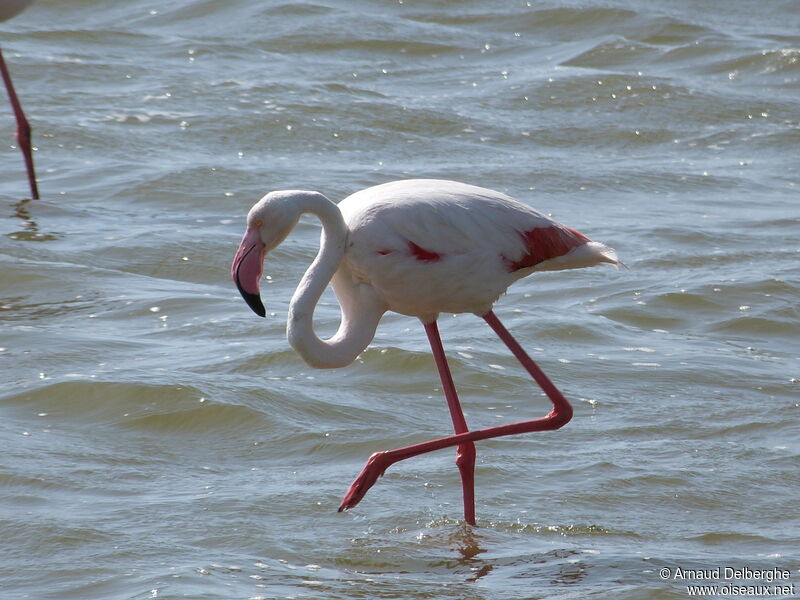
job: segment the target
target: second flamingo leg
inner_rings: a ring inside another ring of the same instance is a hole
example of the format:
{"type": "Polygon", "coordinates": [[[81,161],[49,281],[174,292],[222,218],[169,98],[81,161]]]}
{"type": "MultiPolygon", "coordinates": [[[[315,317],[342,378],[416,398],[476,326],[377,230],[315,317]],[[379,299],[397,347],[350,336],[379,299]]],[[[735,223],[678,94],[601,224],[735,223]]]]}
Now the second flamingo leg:
{"type": "Polygon", "coordinates": [[[39,193],[35,174],[32,151],[31,134],[31,129],[23,111],[17,96],[8,70],[2,55],[2,51],[0,51],[0,75],[2,75],[17,123],[16,136],[19,147],[23,154],[28,176],[32,197],[34,199],[39,199],[39,193]]]}
{"type": "Polygon", "coordinates": [[[483,317],[528,372],[540,386],[553,404],[553,408],[545,417],[461,433],[397,449],[374,453],[351,485],[339,508],[340,511],[352,508],[357,505],[369,489],[391,464],[425,453],[445,448],[497,437],[532,432],[558,429],[566,424],[571,418],[573,413],[571,405],[561,393],[499,321],[492,311],[488,311],[483,317]]]}
{"type": "MultiPolygon", "coordinates": [[[[455,433],[459,434],[469,431],[460,404],[438,330],[436,320],[424,325],[432,350],[442,384],[445,397],[450,411],[455,433]]],[[[476,456],[476,450],[473,441],[457,445],[457,454],[456,463],[460,472],[462,484],[464,511],[464,519],[471,525],[475,526],[474,479],[474,472],[476,456]]]]}

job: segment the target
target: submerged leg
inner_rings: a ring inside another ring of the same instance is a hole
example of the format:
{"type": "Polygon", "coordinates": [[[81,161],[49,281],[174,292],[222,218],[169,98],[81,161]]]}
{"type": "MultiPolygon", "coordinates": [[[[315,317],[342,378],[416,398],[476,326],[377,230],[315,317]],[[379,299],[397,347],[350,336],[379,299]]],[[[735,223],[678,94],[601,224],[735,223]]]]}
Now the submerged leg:
{"type": "MultiPolygon", "coordinates": [[[[463,414],[441,341],[436,321],[424,325],[433,353],[456,434],[468,432],[468,428],[463,414]]],[[[458,444],[456,463],[461,474],[465,520],[471,525],[475,526],[474,481],[474,471],[476,455],[476,450],[473,442],[458,444]]]]}
{"type": "Polygon", "coordinates": [[[544,391],[553,404],[553,409],[543,418],[492,427],[474,431],[469,431],[397,449],[374,453],[351,485],[339,508],[340,511],[352,508],[357,505],[369,489],[385,471],[388,467],[397,462],[425,453],[449,447],[462,445],[466,443],[508,435],[557,429],[565,425],[571,419],[573,412],[571,406],[561,393],[515,340],[493,313],[491,310],[482,316],[528,372],[544,391]]]}
{"type": "Polygon", "coordinates": [[[19,147],[23,154],[26,166],[31,192],[33,199],[39,199],[38,188],[35,175],[32,152],[32,147],[30,135],[31,129],[22,109],[21,105],[18,99],[8,70],[2,55],[2,51],[0,51],[0,73],[2,75],[17,123],[16,136],[19,147]]]}

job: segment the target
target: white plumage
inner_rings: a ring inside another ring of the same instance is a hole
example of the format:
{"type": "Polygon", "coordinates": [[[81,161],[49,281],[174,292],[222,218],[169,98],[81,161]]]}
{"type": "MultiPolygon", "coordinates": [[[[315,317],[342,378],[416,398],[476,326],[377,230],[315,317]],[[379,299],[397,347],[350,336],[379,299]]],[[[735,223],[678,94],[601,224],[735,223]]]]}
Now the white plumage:
{"type": "Polygon", "coordinates": [[[524,204],[493,190],[451,181],[417,179],[391,182],[356,192],[338,204],[349,230],[349,241],[343,262],[358,281],[373,286],[392,311],[429,320],[435,319],[439,312],[484,314],[513,282],[535,271],[591,266],[600,262],[617,263],[615,252],[601,244],[581,244],[564,255],[551,257],[531,267],[514,269],[508,268],[527,254],[524,233],[538,229],[554,229],[571,236],[570,230],[524,204]],[[423,251],[415,254],[409,242],[423,251]],[[437,255],[426,260],[422,256],[437,255]]]}

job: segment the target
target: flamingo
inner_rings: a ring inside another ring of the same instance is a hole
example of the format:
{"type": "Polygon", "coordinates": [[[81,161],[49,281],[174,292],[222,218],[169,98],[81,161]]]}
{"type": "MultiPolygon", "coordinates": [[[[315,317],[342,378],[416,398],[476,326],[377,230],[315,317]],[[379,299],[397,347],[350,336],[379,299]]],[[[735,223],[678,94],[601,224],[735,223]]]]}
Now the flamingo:
{"type": "Polygon", "coordinates": [[[620,264],[615,251],[499,192],[463,183],[442,180],[418,179],[393,181],[358,191],[336,204],[317,191],[271,191],[253,206],[247,217],[247,227],[231,267],[232,277],[245,301],[258,316],[266,316],[259,289],[265,256],[285,239],[304,212],[317,216],[322,224],[320,250],[302,278],[290,302],[287,329],[288,342],[311,367],[334,368],[348,366],[372,340],[381,316],[389,310],[420,319],[427,334],[453,424],[455,435],[373,454],[348,490],[339,507],[339,512],[355,507],[378,478],[394,463],[431,451],[456,446],[456,463],[461,475],[465,522],[475,526],[474,487],[475,441],[506,435],[558,429],[572,419],[572,406],[497,318],[491,307],[513,282],[535,272],[594,266],[601,263],[620,264]],[[440,313],[473,313],[483,318],[548,396],[554,408],[542,418],[470,431],[463,414],[438,330],[437,319],[440,313]],[[313,330],[313,310],[330,282],[341,307],[341,325],[330,339],[320,339],[313,330]]]}
{"type": "MultiPolygon", "coordinates": [[[[0,70],[17,123],[17,127],[15,135],[19,146],[24,156],[31,192],[33,199],[39,199],[38,189],[33,162],[31,138],[31,129],[19,101],[8,70],[2,55],[2,51],[0,48],[0,70]]],[[[24,10],[31,4],[33,0],[3,0],[0,4],[0,22],[10,19],[24,10]]]]}

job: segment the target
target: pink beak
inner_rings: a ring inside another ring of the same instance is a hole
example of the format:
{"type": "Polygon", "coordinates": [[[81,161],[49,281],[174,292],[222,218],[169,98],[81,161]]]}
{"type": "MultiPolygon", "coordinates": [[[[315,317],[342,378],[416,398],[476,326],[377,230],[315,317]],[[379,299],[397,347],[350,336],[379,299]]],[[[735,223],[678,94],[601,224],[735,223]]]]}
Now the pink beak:
{"type": "Polygon", "coordinates": [[[231,275],[245,301],[256,314],[262,317],[266,317],[266,312],[260,297],[260,289],[259,282],[263,272],[263,264],[266,251],[264,243],[261,241],[259,228],[251,227],[246,230],[240,245],[233,260],[231,268],[231,275]]]}

